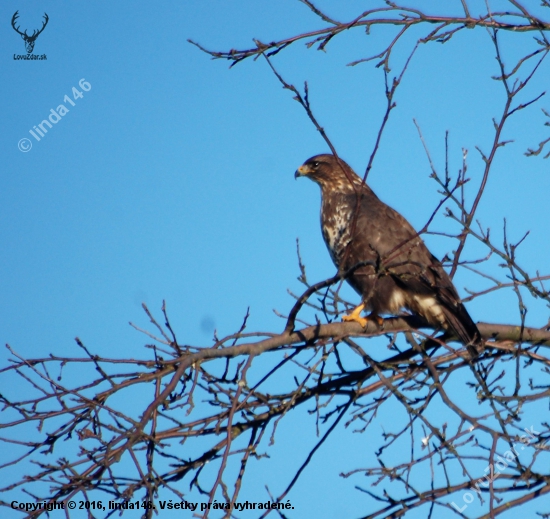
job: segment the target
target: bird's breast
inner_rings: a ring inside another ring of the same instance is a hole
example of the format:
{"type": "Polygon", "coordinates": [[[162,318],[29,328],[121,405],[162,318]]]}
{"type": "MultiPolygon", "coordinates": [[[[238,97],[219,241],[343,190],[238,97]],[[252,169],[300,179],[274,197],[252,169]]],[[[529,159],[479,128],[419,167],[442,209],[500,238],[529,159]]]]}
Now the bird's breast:
{"type": "Polygon", "coordinates": [[[352,211],[350,207],[346,204],[324,203],[321,212],[321,224],[323,236],[331,257],[336,265],[339,266],[340,260],[343,253],[350,240],[350,230],[352,211]]]}

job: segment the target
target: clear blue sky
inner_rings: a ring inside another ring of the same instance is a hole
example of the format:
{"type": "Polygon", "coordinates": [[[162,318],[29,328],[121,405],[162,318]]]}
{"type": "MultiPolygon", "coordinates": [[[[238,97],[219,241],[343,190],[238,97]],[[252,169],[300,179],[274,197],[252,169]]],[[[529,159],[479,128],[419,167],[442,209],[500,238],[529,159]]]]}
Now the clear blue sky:
{"type": "MultiPolygon", "coordinates": [[[[0,344],[8,343],[26,358],[51,354],[79,355],[73,339],[76,335],[97,354],[139,355],[146,338],[128,326],[128,320],[147,328],[141,301],[158,314],[163,298],[182,343],[208,346],[215,327],[220,336],[236,331],[250,306],[249,330],[280,331],[284,323],[271,310],[287,313],[293,302],[286,289],[299,292],[295,239],[299,238],[310,281],[323,280],[335,272],[319,232],[319,189],[309,181],[294,181],[293,172],[307,158],[328,149],[299,106],[262,61],[246,61],[229,70],[227,61],[213,61],[186,41],[189,37],[214,50],[249,47],[253,38],[267,41],[323,26],[299,1],[210,0],[171,2],[19,2],[7,0],[0,5],[0,97],[4,122],[0,142],[0,344]],[[15,61],[12,54],[25,54],[23,42],[9,24],[17,9],[22,27],[39,27],[44,11],[50,16],[48,26],[36,41],[34,53],[47,55],[47,61],[15,61]],[[38,142],[29,134],[84,78],[92,87],[69,107],[70,111],[38,142]],[[17,149],[21,138],[29,138],[34,146],[26,154],[17,149]]],[[[489,151],[493,136],[491,118],[501,115],[504,99],[502,86],[490,77],[498,73],[491,41],[483,30],[463,31],[447,44],[421,45],[397,94],[397,104],[368,181],[377,194],[421,228],[440,199],[412,118],[419,123],[439,171],[444,171],[444,131],[450,131],[450,170],[455,175],[462,163],[462,147],[469,150],[470,197],[481,178],[483,165],[474,147],[489,151]]],[[[394,30],[376,28],[368,39],[360,29],[336,39],[323,54],[298,43],[273,60],[286,80],[300,87],[307,79],[314,111],[343,157],[360,173],[366,166],[384,110],[383,74],[370,63],[348,68],[347,63],[379,52],[394,30]]],[[[518,252],[520,264],[530,272],[548,273],[548,194],[550,190],[549,161],[522,155],[546,136],[540,107],[550,108],[545,97],[537,107],[516,115],[504,137],[515,141],[500,151],[477,218],[501,241],[503,218],[507,218],[511,241],[517,241],[528,229],[532,232],[518,252]]],[[[347,511],[353,517],[365,512],[351,482],[338,479],[338,471],[353,469],[353,456],[342,454],[343,464],[332,458],[333,447],[327,446],[331,474],[313,486],[298,488],[293,501],[308,507],[306,516],[333,517],[347,511]],[[346,492],[339,502],[320,499],[330,490],[323,485],[346,492]]],[[[520,323],[514,294],[501,292],[467,305],[475,321],[520,323]]],[[[362,12],[365,1],[336,2],[325,0],[317,3],[342,20],[362,12]]],[[[506,62],[534,48],[531,36],[519,35],[505,39],[506,62]]],[[[548,87],[548,61],[521,100],[526,101],[548,87]]],[[[544,326],[549,312],[530,302],[527,325],[544,326]]],[[[489,285],[460,272],[455,279],[459,292],[489,285]]],[[[426,239],[436,256],[442,257],[454,244],[434,235],[426,239]]],[[[288,483],[281,464],[270,474],[275,493],[288,483]]],[[[443,216],[434,222],[434,230],[456,230],[443,216]]],[[[346,435],[350,444],[365,446],[368,438],[346,435]]],[[[405,44],[396,51],[395,68],[403,63],[405,44]]],[[[471,245],[464,254],[471,259],[483,250],[471,245]]],[[[407,41],[412,43],[421,33],[412,31],[407,41]]],[[[282,438],[293,439],[293,431],[285,430],[282,438]]],[[[441,2],[424,2],[428,10],[441,2]]],[[[293,459],[303,454],[297,446],[293,459]]],[[[324,471],[321,460],[314,470],[324,471]]]]}

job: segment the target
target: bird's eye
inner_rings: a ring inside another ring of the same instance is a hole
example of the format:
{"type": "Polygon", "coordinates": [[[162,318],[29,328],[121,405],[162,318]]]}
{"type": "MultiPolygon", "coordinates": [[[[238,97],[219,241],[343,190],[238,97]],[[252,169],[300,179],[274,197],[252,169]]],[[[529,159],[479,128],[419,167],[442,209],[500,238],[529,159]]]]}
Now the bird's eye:
{"type": "Polygon", "coordinates": [[[319,162],[315,161],[314,163],[313,161],[313,166],[314,168],[318,168],[319,164],[319,162]]]}

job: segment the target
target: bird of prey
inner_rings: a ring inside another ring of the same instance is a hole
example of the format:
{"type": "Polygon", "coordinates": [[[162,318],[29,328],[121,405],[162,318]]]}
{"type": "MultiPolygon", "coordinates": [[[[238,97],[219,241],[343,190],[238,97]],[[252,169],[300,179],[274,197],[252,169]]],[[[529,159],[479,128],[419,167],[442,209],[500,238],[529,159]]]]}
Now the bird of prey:
{"type": "Polygon", "coordinates": [[[435,328],[441,328],[453,334],[466,345],[472,357],[477,357],[483,345],[479,330],[462,303],[452,282],[439,260],[432,255],[416,231],[403,216],[380,200],[346,162],[330,154],[320,154],[309,159],[295,172],[295,178],[305,176],[320,185],[322,197],[321,218],[322,233],[332,259],[341,273],[347,273],[346,280],[362,296],[362,302],[350,314],[343,317],[344,321],[358,321],[364,328],[368,320],[360,316],[363,309],[371,312],[368,317],[382,325],[381,314],[399,315],[404,309],[420,316],[435,328]]]}

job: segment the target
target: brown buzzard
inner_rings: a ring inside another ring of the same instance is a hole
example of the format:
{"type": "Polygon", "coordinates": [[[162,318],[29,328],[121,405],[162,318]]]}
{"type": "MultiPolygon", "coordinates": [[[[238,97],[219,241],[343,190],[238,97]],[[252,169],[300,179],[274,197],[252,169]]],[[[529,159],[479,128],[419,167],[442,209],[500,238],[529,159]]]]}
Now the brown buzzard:
{"type": "Polygon", "coordinates": [[[322,194],[321,223],[323,237],[333,260],[340,272],[347,272],[361,264],[345,278],[362,297],[362,303],[348,316],[344,316],[344,320],[354,320],[366,327],[367,320],[359,315],[365,309],[371,312],[370,317],[381,323],[380,314],[398,315],[405,309],[424,318],[430,325],[447,330],[457,336],[467,347],[474,358],[482,348],[482,339],[477,327],[469,315],[442,264],[431,254],[422,240],[404,217],[380,200],[346,162],[332,155],[322,154],[310,158],[295,172],[295,177],[305,176],[319,184],[322,194]]]}

